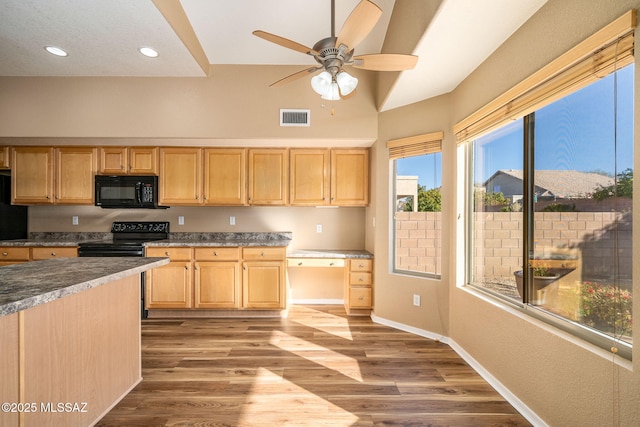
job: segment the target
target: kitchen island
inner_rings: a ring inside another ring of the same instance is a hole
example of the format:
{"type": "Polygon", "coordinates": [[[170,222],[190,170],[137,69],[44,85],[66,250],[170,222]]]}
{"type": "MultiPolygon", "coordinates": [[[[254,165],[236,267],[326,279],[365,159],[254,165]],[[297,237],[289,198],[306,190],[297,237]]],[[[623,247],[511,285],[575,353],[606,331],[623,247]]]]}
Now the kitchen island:
{"type": "Polygon", "coordinates": [[[169,263],[165,258],[61,258],[0,267],[0,390],[0,395],[3,405],[0,414],[0,425],[15,426],[85,426],[94,424],[141,380],[140,337],[140,273],[169,263]]]}

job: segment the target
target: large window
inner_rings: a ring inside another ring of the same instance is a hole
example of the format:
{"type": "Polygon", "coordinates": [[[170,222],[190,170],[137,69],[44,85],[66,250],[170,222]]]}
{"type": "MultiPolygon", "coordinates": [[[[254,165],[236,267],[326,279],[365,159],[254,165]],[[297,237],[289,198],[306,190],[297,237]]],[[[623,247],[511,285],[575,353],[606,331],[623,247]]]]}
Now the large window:
{"type": "Polygon", "coordinates": [[[471,170],[469,174],[469,284],[541,314],[552,321],[605,346],[611,340],[629,348],[632,343],[632,239],[633,127],[633,87],[634,65],[629,65],[534,111],[473,141],[468,147],[471,170]]]}
{"type": "Polygon", "coordinates": [[[442,163],[441,148],[443,132],[437,132],[387,142],[393,165],[393,199],[392,203],[394,230],[393,269],[397,272],[439,278],[441,274],[441,181],[442,163]]]}

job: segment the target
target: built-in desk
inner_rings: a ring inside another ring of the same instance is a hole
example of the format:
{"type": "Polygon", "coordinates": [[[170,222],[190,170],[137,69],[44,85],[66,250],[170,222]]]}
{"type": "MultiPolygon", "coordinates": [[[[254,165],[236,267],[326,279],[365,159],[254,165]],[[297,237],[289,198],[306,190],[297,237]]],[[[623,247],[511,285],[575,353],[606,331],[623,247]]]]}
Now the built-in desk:
{"type": "Polygon", "coordinates": [[[333,303],[340,301],[349,315],[370,315],[373,304],[373,254],[366,251],[354,250],[294,250],[287,254],[287,265],[289,269],[289,280],[293,295],[292,302],[305,303],[333,303]],[[310,269],[312,274],[304,274],[299,270],[310,269]],[[296,297],[296,291],[306,297],[302,298],[296,297]]]}

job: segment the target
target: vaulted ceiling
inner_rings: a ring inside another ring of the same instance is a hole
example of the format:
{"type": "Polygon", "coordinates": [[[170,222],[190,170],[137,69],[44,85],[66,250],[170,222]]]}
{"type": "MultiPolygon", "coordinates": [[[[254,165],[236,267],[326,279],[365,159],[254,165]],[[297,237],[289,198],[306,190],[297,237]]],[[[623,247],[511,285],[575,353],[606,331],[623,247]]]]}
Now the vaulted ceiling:
{"type": "MultiPolygon", "coordinates": [[[[221,64],[299,65],[301,69],[315,65],[314,58],[252,36],[252,31],[260,29],[309,46],[331,35],[331,0],[3,0],[0,4],[0,76],[138,76],[207,77],[209,68],[221,64]],[[69,55],[61,59],[48,53],[43,48],[51,45],[65,49],[69,55]],[[153,59],[142,56],[137,49],[145,46],[157,49],[159,56],[153,59]]],[[[384,12],[373,30],[356,49],[357,53],[411,53],[419,56],[417,68],[399,73],[379,110],[386,110],[450,92],[547,1],[541,0],[373,0],[384,12]],[[420,33],[403,39],[404,26],[397,21],[408,17],[414,21],[420,33]]],[[[345,20],[360,0],[335,0],[335,27],[337,34],[345,20]]],[[[285,85],[277,90],[290,90],[285,85]]]]}

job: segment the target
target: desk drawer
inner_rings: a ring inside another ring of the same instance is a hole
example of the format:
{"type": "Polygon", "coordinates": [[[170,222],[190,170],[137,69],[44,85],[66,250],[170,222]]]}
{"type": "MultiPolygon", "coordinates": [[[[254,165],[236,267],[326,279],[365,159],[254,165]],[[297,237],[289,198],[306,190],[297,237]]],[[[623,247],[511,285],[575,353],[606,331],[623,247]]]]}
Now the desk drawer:
{"type": "Polygon", "coordinates": [[[334,267],[343,268],[345,264],[344,259],[322,258],[288,258],[288,267],[334,267]]]}
{"type": "Polygon", "coordinates": [[[350,285],[372,285],[372,273],[364,272],[351,272],[349,275],[349,281],[350,285]]]}
{"type": "Polygon", "coordinates": [[[368,272],[372,271],[372,265],[373,263],[371,259],[352,259],[350,262],[350,270],[353,271],[368,271],[368,272]]]}
{"type": "Polygon", "coordinates": [[[350,290],[349,300],[349,304],[351,308],[370,308],[372,305],[372,289],[367,287],[352,287],[350,290]]]}

